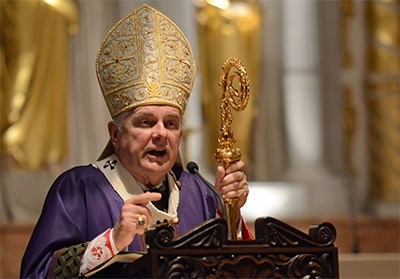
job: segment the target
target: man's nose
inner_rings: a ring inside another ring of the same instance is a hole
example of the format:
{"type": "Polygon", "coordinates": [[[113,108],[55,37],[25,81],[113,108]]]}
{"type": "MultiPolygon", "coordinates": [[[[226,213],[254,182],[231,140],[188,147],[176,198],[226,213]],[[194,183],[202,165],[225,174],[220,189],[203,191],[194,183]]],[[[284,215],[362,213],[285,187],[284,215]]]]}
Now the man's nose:
{"type": "Polygon", "coordinates": [[[167,130],[163,123],[157,123],[153,128],[153,133],[152,135],[154,139],[162,138],[166,138],[167,134],[167,130]]]}

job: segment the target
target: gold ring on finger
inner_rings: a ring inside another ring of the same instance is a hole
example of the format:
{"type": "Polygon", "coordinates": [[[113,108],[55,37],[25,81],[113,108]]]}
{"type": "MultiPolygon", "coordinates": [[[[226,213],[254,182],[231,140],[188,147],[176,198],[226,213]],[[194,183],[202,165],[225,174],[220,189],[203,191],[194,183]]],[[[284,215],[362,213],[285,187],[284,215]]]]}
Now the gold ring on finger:
{"type": "Polygon", "coordinates": [[[140,215],[138,219],[137,225],[138,224],[139,226],[143,226],[145,223],[145,222],[142,216],[140,215]]]}

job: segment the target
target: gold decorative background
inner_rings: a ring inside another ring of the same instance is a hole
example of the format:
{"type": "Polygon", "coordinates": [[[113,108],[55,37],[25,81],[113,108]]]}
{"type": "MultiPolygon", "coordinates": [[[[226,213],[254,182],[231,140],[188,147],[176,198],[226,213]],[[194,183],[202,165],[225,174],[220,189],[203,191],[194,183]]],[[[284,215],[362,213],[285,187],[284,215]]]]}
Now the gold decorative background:
{"type": "Polygon", "coordinates": [[[367,71],[365,97],[368,114],[367,118],[369,143],[368,144],[370,164],[370,178],[372,190],[372,198],[376,200],[391,201],[400,201],[400,83],[400,45],[399,41],[400,7],[400,1],[396,0],[377,1],[368,1],[366,6],[367,38],[367,48],[366,67],[367,71]]]}
{"type": "Polygon", "coordinates": [[[47,1],[41,0],[33,0],[31,1],[0,1],[1,35],[1,103],[1,158],[13,159],[6,161],[28,170],[36,170],[47,165],[56,163],[66,158],[68,154],[68,128],[67,124],[69,87],[69,36],[77,31],[77,12],[74,2],[70,0],[47,1]]]}
{"type": "MultiPolygon", "coordinates": [[[[240,146],[242,154],[242,159],[249,167],[251,163],[251,143],[254,119],[257,113],[257,97],[259,89],[259,73],[261,66],[261,14],[259,4],[256,0],[230,1],[204,1],[197,2],[196,18],[198,26],[199,48],[199,67],[202,79],[201,85],[203,116],[205,124],[204,129],[206,148],[205,154],[209,154],[207,162],[212,167],[215,163],[213,155],[218,143],[218,138],[220,125],[219,114],[219,90],[218,83],[222,65],[230,57],[239,57],[248,70],[250,82],[251,97],[246,110],[236,117],[232,126],[238,146],[240,146]],[[226,6],[218,6],[217,3],[230,3],[226,6]]],[[[247,170],[251,172],[251,166],[247,170]]]]}

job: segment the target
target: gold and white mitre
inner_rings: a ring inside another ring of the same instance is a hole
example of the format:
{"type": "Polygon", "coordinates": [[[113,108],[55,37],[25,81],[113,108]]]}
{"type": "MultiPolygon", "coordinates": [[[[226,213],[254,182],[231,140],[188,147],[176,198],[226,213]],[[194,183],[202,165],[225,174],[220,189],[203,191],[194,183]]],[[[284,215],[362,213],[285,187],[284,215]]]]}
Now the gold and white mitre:
{"type": "Polygon", "coordinates": [[[178,108],[183,115],[193,86],[195,75],[195,60],[189,42],[181,30],[166,15],[147,5],[143,5],[120,20],[108,33],[102,43],[97,55],[96,64],[97,77],[104,97],[112,118],[123,112],[142,105],[170,105],[178,108]]]}

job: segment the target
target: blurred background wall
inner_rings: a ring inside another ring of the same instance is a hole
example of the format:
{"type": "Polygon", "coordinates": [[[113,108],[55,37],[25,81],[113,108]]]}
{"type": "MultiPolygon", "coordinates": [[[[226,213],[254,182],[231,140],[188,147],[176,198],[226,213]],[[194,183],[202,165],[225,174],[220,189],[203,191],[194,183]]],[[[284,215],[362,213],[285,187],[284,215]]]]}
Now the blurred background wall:
{"type": "Polygon", "coordinates": [[[187,111],[184,141],[181,146],[184,161],[197,161],[201,170],[212,182],[215,164],[213,156],[219,134],[218,80],[223,62],[232,55],[241,58],[250,76],[250,102],[245,111],[234,114],[234,132],[246,163],[250,190],[249,200],[242,212],[251,226],[256,217],[273,216],[305,231],[313,222],[330,221],[338,228],[338,252],[399,253],[400,146],[399,25],[400,1],[306,0],[234,0],[106,1],[34,0],[30,1],[1,1],[1,216],[1,262],[0,277],[18,277],[20,259],[51,183],[61,172],[75,165],[92,163],[101,152],[108,140],[106,125],[110,119],[95,74],[95,59],[100,43],[110,28],[131,10],[145,3],[150,4],[171,18],[189,38],[197,61],[198,73],[187,111]]]}

